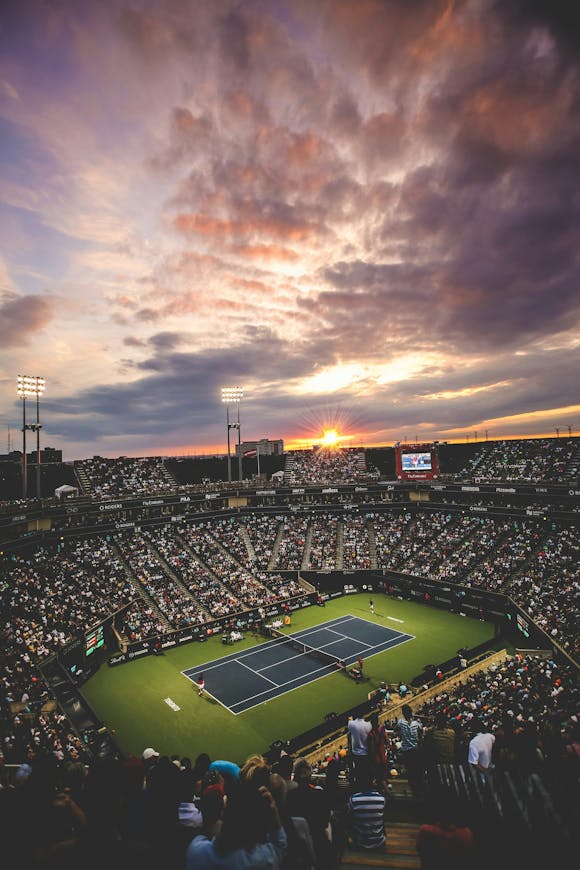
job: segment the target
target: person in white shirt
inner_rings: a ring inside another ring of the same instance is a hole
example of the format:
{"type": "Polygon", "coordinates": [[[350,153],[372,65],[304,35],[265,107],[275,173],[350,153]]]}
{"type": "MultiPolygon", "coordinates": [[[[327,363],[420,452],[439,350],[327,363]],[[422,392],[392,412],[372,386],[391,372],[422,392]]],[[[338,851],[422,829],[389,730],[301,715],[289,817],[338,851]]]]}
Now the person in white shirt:
{"type": "Polygon", "coordinates": [[[495,736],[487,731],[486,726],[477,718],[473,718],[470,724],[473,736],[469,743],[468,754],[468,762],[483,775],[486,776],[492,767],[492,751],[495,740],[495,736]]]}
{"type": "Polygon", "coordinates": [[[349,737],[351,757],[353,768],[353,774],[356,781],[368,775],[369,764],[367,739],[372,727],[371,723],[359,717],[355,718],[349,717],[347,729],[349,737]]]}

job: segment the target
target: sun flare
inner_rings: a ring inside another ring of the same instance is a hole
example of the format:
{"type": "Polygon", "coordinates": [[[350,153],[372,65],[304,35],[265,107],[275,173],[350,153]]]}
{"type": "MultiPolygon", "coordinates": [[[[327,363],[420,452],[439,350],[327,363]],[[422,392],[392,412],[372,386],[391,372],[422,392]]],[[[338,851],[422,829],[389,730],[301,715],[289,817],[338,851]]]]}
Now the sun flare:
{"type": "Polygon", "coordinates": [[[323,447],[334,447],[338,445],[340,438],[338,432],[334,429],[330,430],[324,430],[323,437],[321,443],[323,447]]]}

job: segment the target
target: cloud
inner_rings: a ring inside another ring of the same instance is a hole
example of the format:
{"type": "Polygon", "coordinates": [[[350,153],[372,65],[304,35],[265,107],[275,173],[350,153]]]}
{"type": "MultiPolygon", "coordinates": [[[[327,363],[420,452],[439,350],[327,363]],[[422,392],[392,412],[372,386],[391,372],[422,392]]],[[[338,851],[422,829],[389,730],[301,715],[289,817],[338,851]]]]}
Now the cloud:
{"type": "Polygon", "coordinates": [[[361,0],[297,0],[289,4],[221,0],[189,6],[165,0],[47,5],[25,0],[7,16],[7,48],[3,62],[1,218],[7,273],[1,334],[17,348],[34,334],[38,353],[54,361],[51,383],[57,387],[57,361],[66,361],[66,375],[49,398],[62,435],[130,450],[131,439],[156,444],[216,443],[221,436],[219,385],[234,375],[247,385],[254,420],[282,434],[309,406],[320,411],[328,400],[347,404],[373,437],[384,438],[404,425],[449,430],[574,405],[575,338],[580,321],[579,172],[580,62],[570,14],[543,0],[504,2],[361,0]],[[58,330],[42,329],[53,316],[55,298],[67,300],[58,330]],[[195,394],[195,405],[183,403],[183,394],[195,394]],[[82,363],[70,369],[75,352],[82,363]]]}
{"type": "Polygon", "coordinates": [[[55,314],[53,302],[47,297],[38,295],[20,296],[15,293],[5,292],[0,298],[0,346],[7,348],[18,347],[22,344],[27,344],[35,334],[42,330],[54,318],[55,314]]]}

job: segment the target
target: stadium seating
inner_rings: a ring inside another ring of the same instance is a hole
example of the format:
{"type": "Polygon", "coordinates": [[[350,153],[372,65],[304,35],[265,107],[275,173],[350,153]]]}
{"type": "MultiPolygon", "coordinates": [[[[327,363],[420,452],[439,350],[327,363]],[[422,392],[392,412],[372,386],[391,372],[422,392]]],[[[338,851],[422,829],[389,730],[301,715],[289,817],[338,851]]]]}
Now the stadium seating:
{"type": "MultiPolygon", "coordinates": [[[[0,634],[4,646],[0,661],[1,739],[5,763],[11,764],[14,788],[0,789],[1,809],[17,819],[21,798],[38,782],[43,765],[61,782],[79,761],[89,764],[87,780],[73,786],[89,823],[101,817],[94,790],[101,764],[58,707],[40,669],[49,658],[113,610],[123,609],[116,626],[123,643],[140,641],[191,625],[201,625],[263,605],[277,606],[305,592],[305,586],[283,572],[387,570],[509,595],[569,657],[517,656],[452,685],[444,684],[423,703],[419,693],[412,697],[413,711],[429,732],[442,714],[456,732],[453,764],[425,764],[427,788],[451,787],[473,809],[486,808],[475,828],[480,844],[490,832],[510,832],[508,852],[512,863],[523,855],[529,867],[544,835],[567,843],[574,824],[570,809],[578,778],[577,666],[580,656],[577,626],[580,613],[580,546],[576,525],[565,519],[494,515],[393,504],[386,512],[370,505],[354,508],[337,503],[340,509],[271,513],[256,511],[119,530],[111,534],[47,539],[0,557],[0,634]],[[469,724],[477,714],[496,735],[494,779],[480,783],[465,762],[469,724]]],[[[465,480],[516,481],[564,483],[578,479],[578,439],[542,439],[471,445],[457,464],[457,475],[465,480]]],[[[176,492],[180,476],[172,477],[161,460],[102,460],[97,457],[76,467],[86,492],[99,499],[157,492],[176,492]]],[[[338,451],[330,461],[320,450],[290,457],[287,480],[293,484],[372,480],[374,472],[360,450],[338,451]]],[[[185,835],[174,814],[155,841],[136,842],[122,808],[113,801],[111,815],[124,831],[120,839],[129,856],[150,852],[158,863],[165,847],[169,866],[183,866],[185,835]]],[[[391,833],[391,858],[409,866],[419,866],[413,833],[391,833]]],[[[405,779],[404,762],[394,741],[389,758],[394,792],[405,779]]],[[[116,760],[109,771],[116,782],[130,778],[124,760],[116,760]]],[[[18,481],[11,464],[7,502],[17,507],[18,481]]],[[[364,863],[363,856],[346,847],[343,865],[364,863]]],[[[140,762],[133,772],[145,776],[150,795],[157,788],[140,762]]],[[[211,491],[224,481],[192,481],[190,485],[211,491]]],[[[43,830],[45,846],[61,829],[57,824],[43,830]]],[[[85,849],[84,835],[73,827],[74,848],[85,849]]],[[[380,713],[394,731],[393,707],[380,713]]],[[[494,855],[485,850],[485,862],[499,864],[494,855]]],[[[317,769],[323,777],[332,753],[317,769]]],[[[41,800],[33,812],[47,811],[41,800]]]]}

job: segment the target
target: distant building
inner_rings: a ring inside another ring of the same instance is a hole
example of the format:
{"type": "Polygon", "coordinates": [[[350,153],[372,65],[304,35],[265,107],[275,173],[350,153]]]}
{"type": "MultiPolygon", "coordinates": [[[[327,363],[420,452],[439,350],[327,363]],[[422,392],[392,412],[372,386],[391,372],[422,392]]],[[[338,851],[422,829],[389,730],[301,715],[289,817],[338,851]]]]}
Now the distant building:
{"type": "MultiPolygon", "coordinates": [[[[62,451],[51,447],[47,447],[40,450],[41,459],[41,464],[54,463],[62,463],[62,451]]],[[[28,455],[28,464],[35,464],[37,459],[37,455],[36,451],[31,451],[28,455]]]]}
{"type": "Polygon", "coordinates": [[[244,441],[239,445],[235,444],[235,455],[239,456],[241,451],[242,456],[250,454],[249,458],[258,451],[260,456],[283,455],[284,451],[283,439],[273,440],[264,438],[257,441],[244,441]]]}
{"type": "MultiPolygon", "coordinates": [[[[49,447],[41,449],[41,464],[52,463],[62,463],[62,451],[49,447]]],[[[0,455],[0,461],[9,461],[22,463],[22,451],[14,450],[8,454],[0,455]]],[[[27,453],[27,460],[29,464],[36,464],[37,452],[35,450],[27,453]]]]}

